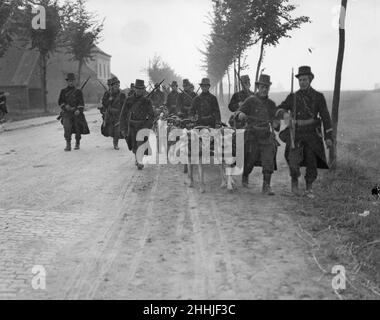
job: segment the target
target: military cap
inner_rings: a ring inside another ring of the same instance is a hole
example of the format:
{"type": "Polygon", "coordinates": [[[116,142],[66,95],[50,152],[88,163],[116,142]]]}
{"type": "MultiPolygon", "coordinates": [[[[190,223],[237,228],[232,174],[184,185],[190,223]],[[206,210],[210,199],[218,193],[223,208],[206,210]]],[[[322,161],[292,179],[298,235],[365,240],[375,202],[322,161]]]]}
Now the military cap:
{"type": "Polygon", "coordinates": [[[66,79],[67,81],[72,80],[72,81],[76,79],[75,76],[75,74],[73,73],[68,73],[66,79]]]}
{"type": "Polygon", "coordinates": [[[273,83],[269,80],[271,79],[269,75],[263,74],[261,74],[258,81],[257,80],[256,85],[262,84],[264,85],[271,86],[272,84],[273,83]]]}
{"type": "Polygon", "coordinates": [[[299,70],[297,75],[295,76],[298,78],[304,75],[308,75],[312,77],[313,80],[315,76],[314,75],[311,70],[311,67],[309,66],[302,66],[298,68],[300,69],[299,70]]]}
{"type": "Polygon", "coordinates": [[[242,76],[241,77],[241,82],[243,83],[250,82],[250,78],[249,75],[244,75],[242,76]]]}
{"type": "Polygon", "coordinates": [[[145,89],[146,87],[144,81],[145,80],[136,79],[135,84],[136,85],[134,85],[136,89],[145,89]]]}
{"type": "Polygon", "coordinates": [[[211,83],[209,78],[203,78],[200,84],[199,83],[200,86],[205,85],[211,86],[211,83]]]}
{"type": "Polygon", "coordinates": [[[116,77],[114,77],[110,79],[110,84],[111,86],[116,84],[120,84],[120,82],[118,78],[116,77]]]}

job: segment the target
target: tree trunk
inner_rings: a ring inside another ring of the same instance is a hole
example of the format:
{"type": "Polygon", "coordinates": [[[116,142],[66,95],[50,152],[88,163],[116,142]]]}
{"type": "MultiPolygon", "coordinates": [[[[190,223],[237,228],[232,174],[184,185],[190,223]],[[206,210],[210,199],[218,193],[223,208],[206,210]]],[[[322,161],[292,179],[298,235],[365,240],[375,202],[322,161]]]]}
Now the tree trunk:
{"type": "Polygon", "coordinates": [[[230,71],[228,66],[227,71],[228,87],[228,101],[232,100],[231,99],[231,86],[230,71]]]}
{"type": "Polygon", "coordinates": [[[237,80],[236,65],[236,59],[234,59],[234,92],[235,94],[238,90],[237,84],[237,80]]]}
{"type": "Polygon", "coordinates": [[[224,97],[223,82],[223,78],[222,78],[219,83],[219,103],[223,105],[224,103],[224,97]]]}
{"type": "Polygon", "coordinates": [[[77,86],[80,87],[81,83],[81,74],[83,65],[83,61],[81,59],[78,63],[78,73],[77,86]]]}
{"type": "Polygon", "coordinates": [[[241,77],[240,78],[241,66],[241,54],[239,54],[238,61],[238,68],[237,72],[238,72],[237,76],[238,82],[238,91],[239,91],[243,90],[241,88],[241,84],[239,80],[241,77]]]}
{"type": "Polygon", "coordinates": [[[342,0],[341,5],[341,12],[339,24],[339,48],[337,62],[335,80],[335,84],[333,98],[332,112],[333,146],[329,151],[329,159],[331,171],[337,169],[337,148],[338,128],[339,108],[341,88],[341,77],[344,57],[345,45],[345,21],[347,5],[347,0],[342,0]]]}
{"type": "Polygon", "coordinates": [[[41,82],[42,100],[42,105],[45,113],[49,112],[48,111],[47,96],[47,55],[45,54],[40,53],[40,78],[41,82]]]}
{"type": "MultiPolygon", "coordinates": [[[[259,79],[260,69],[261,68],[264,52],[265,44],[264,46],[265,41],[265,37],[264,36],[261,42],[260,54],[257,66],[255,81],[256,83],[259,79]]],[[[257,91],[256,84],[255,86],[255,92],[257,91]]]]}

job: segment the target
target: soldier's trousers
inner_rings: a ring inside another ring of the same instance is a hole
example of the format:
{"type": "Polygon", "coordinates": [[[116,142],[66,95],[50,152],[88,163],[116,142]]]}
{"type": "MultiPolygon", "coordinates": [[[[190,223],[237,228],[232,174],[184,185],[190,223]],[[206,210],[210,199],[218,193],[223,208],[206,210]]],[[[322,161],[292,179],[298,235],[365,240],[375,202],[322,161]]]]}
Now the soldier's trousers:
{"type": "Polygon", "coordinates": [[[71,141],[73,132],[75,132],[75,137],[76,141],[80,141],[81,139],[81,131],[80,121],[78,117],[73,114],[65,114],[63,117],[64,137],[66,141],[71,141]]]}
{"type": "Polygon", "coordinates": [[[305,161],[306,163],[306,172],[305,179],[306,183],[312,184],[317,178],[318,172],[317,167],[318,161],[317,156],[313,150],[305,143],[300,142],[294,150],[290,149],[289,154],[289,161],[290,175],[293,179],[297,179],[301,176],[300,167],[302,162],[305,161]]]}
{"type": "Polygon", "coordinates": [[[244,165],[244,171],[243,176],[248,177],[252,172],[256,163],[261,162],[263,170],[262,169],[263,174],[273,174],[275,167],[275,156],[276,152],[275,148],[273,144],[268,144],[252,143],[249,145],[246,144],[245,148],[244,165]]]}

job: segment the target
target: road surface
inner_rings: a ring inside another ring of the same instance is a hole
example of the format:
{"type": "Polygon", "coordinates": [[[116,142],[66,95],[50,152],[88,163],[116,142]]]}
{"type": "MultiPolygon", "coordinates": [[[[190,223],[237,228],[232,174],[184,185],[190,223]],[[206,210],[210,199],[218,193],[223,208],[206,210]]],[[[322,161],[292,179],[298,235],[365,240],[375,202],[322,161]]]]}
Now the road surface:
{"type": "Polygon", "coordinates": [[[282,149],[279,154],[279,172],[274,176],[273,183],[277,197],[261,196],[261,170],[256,169],[251,178],[253,188],[243,189],[238,176],[238,190],[232,193],[219,189],[220,182],[217,169],[211,167],[206,170],[207,193],[203,194],[186,186],[181,166],[147,166],[142,172],[135,169],[133,156],[122,141],[120,151],[113,150],[112,140],[100,136],[100,117],[94,110],[86,114],[92,134],[83,138],[81,151],[63,152],[65,145],[62,126],[58,123],[0,133],[0,299],[332,299],[336,296],[331,288],[331,277],[321,277],[321,273],[311,257],[308,245],[297,236],[297,225],[287,207],[295,201],[288,193],[288,176],[282,149]],[[35,289],[32,284],[35,279],[32,270],[34,266],[42,266],[46,272],[46,289],[35,289]]]}

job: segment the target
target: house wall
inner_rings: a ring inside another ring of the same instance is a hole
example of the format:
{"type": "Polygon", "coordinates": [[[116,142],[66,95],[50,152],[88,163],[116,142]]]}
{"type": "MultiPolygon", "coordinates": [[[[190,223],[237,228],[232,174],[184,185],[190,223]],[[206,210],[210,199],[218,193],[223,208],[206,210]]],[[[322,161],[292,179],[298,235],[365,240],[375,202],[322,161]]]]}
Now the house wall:
{"type": "MultiPolygon", "coordinates": [[[[47,98],[49,108],[54,108],[58,103],[60,91],[67,86],[66,80],[65,80],[67,73],[71,73],[78,74],[78,62],[71,61],[69,56],[63,53],[57,53],[50,58],[49,63],[47,77],[48,78],[47,89],[48,93],[47,98]]],[[[85,82],[88,77],[92,78],[87,84],[84,91],[85,104],[98,102],[98,96],[103,94],[104,92],[103,88],[96,81],[97,77],[96,73],[92,70],[87,65],[83,65],[81,73],[81,82],[80,87],[85,82]]],[[[38,69],[33,74],[39,74],[38,69]]]]}
{"type": "Polygon", "coordinates": [[[88,64],[89,68],[93,70],[96,73],[99,80],[103,81],[103,83],[106,83],[109,78],[111,78],[111,58],[107,56],[100,53],[96,53],[94,57],[94,60],[88,62],[88,64]]]}
{"type": "Polygon", "coordinates": [[[0,86],[0,91],[6,92],[10,93],[10,95],[7,99],[7,103],[8,111],[15,110],[25,110],[29,109],[29,99],[27,87],[23,86],[0,86]]]}
{"type": "MultiPolygon", "coordinates": [[[[10,109],[21,110],[38,109],[42,109],[42,99],[40,70],[38,61],[39,55],[37,51],[26,48],[13,47],[8,50],[6,55],[0,59],[0,90],[8,92],[12,95],[7,99],[7,103],[10,109]]],[[[78,74],[78,62],[72,61],[71,56],[62,51],[52,55],[48,61],[47,72],[47,100],[49,109],[53,109],[57,108],[60,91],[67,85],[65,80],[67,73],[78,74]]],[[[91,79],[84,89],[85,104],[89,104],[98,103],[104,93],[104,89],[98,80],[105,84],[107,79],[111,77],[110,73],[110,57],[100,52],[95,55],[95,60],[89,62],[90,66],[84,64],[81,74],[81,85],[90,75],[91,79]]]]}

